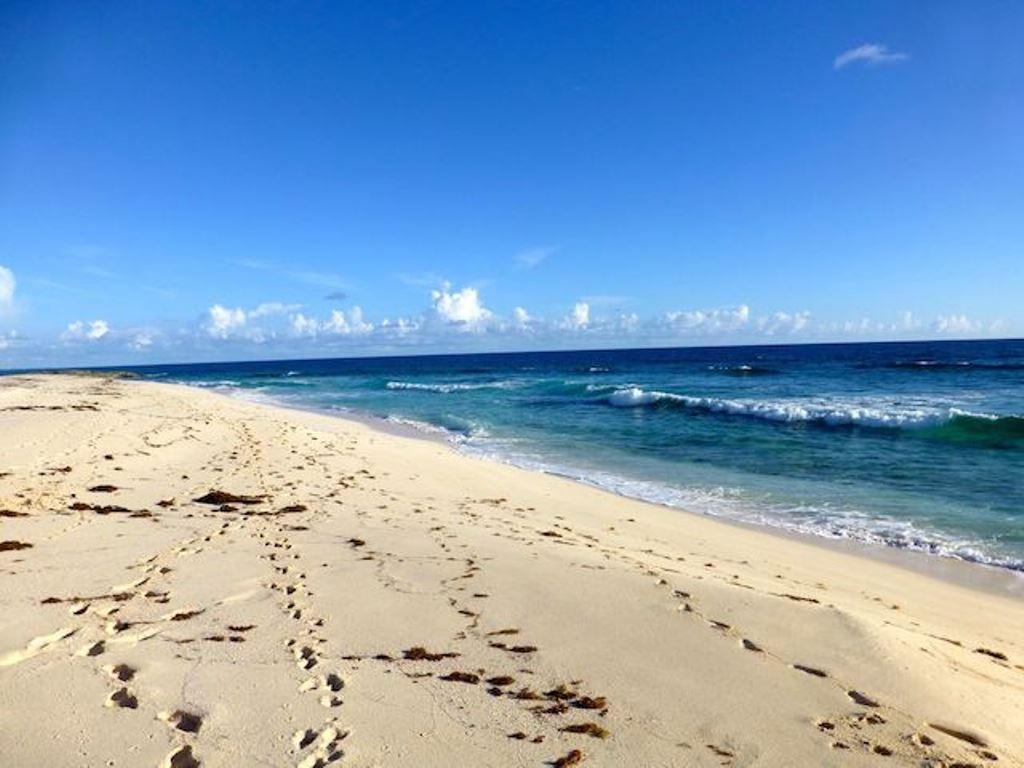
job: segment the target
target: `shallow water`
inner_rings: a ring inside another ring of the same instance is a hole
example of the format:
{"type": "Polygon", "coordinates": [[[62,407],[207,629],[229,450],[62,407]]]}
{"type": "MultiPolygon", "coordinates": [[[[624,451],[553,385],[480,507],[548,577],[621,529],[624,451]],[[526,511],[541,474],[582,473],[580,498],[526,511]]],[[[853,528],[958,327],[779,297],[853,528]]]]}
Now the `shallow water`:
{"type": "Polygon", "coordinates": [[[328,412],[360,412],[448,436],[461,450],[566,475],[623,494],[696,511],[822,535],[913,549],[1024,570],[1024,341],[995,341],[565,352],[214,364],[141,368],[140,374],[328,412]]]}

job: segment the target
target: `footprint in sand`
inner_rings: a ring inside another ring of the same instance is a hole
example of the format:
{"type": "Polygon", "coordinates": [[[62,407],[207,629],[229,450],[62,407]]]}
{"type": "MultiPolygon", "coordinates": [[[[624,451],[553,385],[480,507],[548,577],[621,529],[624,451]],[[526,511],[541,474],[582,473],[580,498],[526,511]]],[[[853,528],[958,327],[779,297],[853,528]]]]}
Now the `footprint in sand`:
{"type": "Polygon", "coordinates": [[[77,656],[90,657],[100,655],[105,651],[105,642],[101,640],[86,645],[80,648],[76,653],[77,656]]]}
{"type": "Polygon", "coordinates": [[[104,705],[109,708],[123,708],[136,709],[138,705],[137,697],[126,687],[121,687],[111,693],[107,698],[104,705]]]}
{"type": "Polygon", "coordinates": [[[314,650],[307,646],[302,646],[293,649],[293,653],[299,668],[307,670],[313,668],[317,663],[317,659],[314,650]]]}
{"type": "Polygon", "coordinates": [[[320,699],[320,704],[327,708],[333,708],[339,706],[343,703],[340,697],[333,694],[324,694],[320,699]]]}
{"type": "Polygon", "coordinates": [[[198,733],[202,725],[203,720],[199,715],[181,710],[175,710],[173,711],[166,711],[158,713],[158,719],[167,724],[168,726],[177,730],[189,733],[198,733]]]}
{"type": "Polygon", "coordinates": [[[120,663],[121,664],[107,665],[103,669],[112,678],[122,682],[127,682],[133,679],[136,673],[136,669],[126,664],[120,663]]]}
{"type": "Polygon", "coordinates": [[[318,734],[313,729],[307,728],[295,732],[292,739],[293,746],[296,751],[300,751],[304,749],[315,741],[318,734]]]}
{"type": "Polygon", "coordinates": [[[191,746],[187,745],[183,745],[173,750],[164,760],[161,764],[159,768],[199,768],[200,764],[199,760],[195,758],[191,746]]]}
{"type": "Polygon", "coordinates": [[[349,732],[340,730],[335,723],[326,726],[320,733],[318,738],[313,729],[306,729],[296,732],[292,740],[297,752],[312,746],[313,750],[297,764],[297,768],[323,768],[327,765],[341,759],[343,754],[338,745],[347,736],[349,732]]]}

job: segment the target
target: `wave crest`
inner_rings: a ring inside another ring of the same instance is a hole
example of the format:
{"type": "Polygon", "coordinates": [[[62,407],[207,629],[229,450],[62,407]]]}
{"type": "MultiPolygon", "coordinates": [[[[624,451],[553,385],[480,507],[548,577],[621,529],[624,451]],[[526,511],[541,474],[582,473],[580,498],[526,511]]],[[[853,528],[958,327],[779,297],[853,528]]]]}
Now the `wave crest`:
{"type": "Polygon", "coordinates": [[[968,442],[973,440],[999,443],[1024,441],[1024,417],[971,412],[955,408],[922,408],[893,405],[882,407],[859,404],[834,404],[803,401],[763,401],[700,397],[629,387],[618,389],[607,396],[607,402],[614,407],[662,407],[690,409],[707,413],[751,417],[770,421],[796,423],[802,422],[830,426],[851,426],[890,429],[932,429],[937,436],[968,442]]]}
{"type": "Polygon", "coordinates": [[[422,391],[446,394],[462,391],[468,391],[484,389],[507,389],[513,387],[512,383],[507,381],[467,383],[461,382],[444,382],[436,383],[422,382],[388,381],[385,386],[390,390],[405,390],[422,391]]]}

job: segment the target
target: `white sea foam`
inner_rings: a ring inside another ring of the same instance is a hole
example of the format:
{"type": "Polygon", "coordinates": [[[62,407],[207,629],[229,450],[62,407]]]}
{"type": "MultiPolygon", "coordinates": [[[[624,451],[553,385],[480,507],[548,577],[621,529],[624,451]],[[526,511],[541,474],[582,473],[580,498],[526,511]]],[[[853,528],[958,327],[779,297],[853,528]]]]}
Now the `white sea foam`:
{"type": "Polygon", "coordinates": [[[487,389],[508,389],[513,387],[516,383],[507,381],[466,383],[462,382],[451,382],[431,383],[421,382],[387,381],[386,388],[392,390],[409,390],[433,392],[447,394],[454,392],[487,389]]]}
{"type": "Polygon", "coordinates": [[[241,386],[238,381],[230,380],[218,380],[202,381],[190,380],[183,383],[200,388],[209,389],[213,389],[221,391],[231,391],[241,386]]]}
{"type": "Polygon", "coordinates": [[[663,404],[710,412],[751,417],[780,422],[815,422],[834,426],[849,425],[896,428],[938,426],[957,416],[966,416],[996,420],[997,415],[969,412],[957,408],[889,403],[802,399],[752,400],[700,397],[657,391],[650,391],[634,386],[616,389],[606,400],[615,407],[640,407],[663,404]]]}
{"type": "Polygon", "coordinates": [[[393,415],[384,418],[388,423],[407,428],[426,434],[442,437],[453,442],[459,442],[465,437],[445,428],[426,422],[393,415]]]}
{"type": "Polygon", "coordinates": [[[596,469],[583,469],[561,464],[541,455],[521,452],[521,448],[506,441],[467,439],[456,444],[460,451],[524,468],[562,476],[622,496],[696,513],[758,525],[766,525],[800,534],[915,551],[1011,569],[1024,572],[1024,559],[993,553],[984,541],[962,538],[940,530],[921,527],[912,522],[829,505],[816,506],[775,503],[752,497],[742,489],[723,486],[676,486],[652,481],[632,479],[596,469]]]}

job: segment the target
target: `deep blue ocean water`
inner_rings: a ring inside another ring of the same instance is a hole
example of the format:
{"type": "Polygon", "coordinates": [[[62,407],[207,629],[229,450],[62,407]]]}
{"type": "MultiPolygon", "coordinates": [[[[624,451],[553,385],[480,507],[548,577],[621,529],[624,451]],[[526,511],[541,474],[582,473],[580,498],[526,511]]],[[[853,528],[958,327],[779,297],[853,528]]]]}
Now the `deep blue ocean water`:
{"type": "Polygon", "coordinates": [[[446,435],[461,450],[572,477],[623,494],[704,513],[827,536],[913,549],[1024,570],[1024,340],[530,353],[180,365],[134,369],[142,375],[315,410],[376,416],[446,435]]]}

